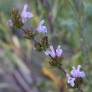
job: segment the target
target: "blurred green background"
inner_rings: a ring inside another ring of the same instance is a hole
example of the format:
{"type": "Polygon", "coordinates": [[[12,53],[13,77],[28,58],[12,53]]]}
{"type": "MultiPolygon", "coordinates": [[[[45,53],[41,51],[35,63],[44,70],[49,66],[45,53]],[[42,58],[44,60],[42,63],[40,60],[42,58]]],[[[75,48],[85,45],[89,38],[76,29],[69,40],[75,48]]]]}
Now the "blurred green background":
{"type": "Polygon", "coordinates": [[[31,10],[35,17],[27,23],[32,26],[35,27],[36,23],[41,19],[45,19],[46,23],[48,27],[48,31],[49,40],[52,44],[56,46],[60,44],[64,52],[64,56],[63,65],[66,69],[70,70],[73,65],[76,66],[80,63],[82,65],[84,70],[86,73],[86,78],[84,79],[84,83],[83,88],[84,92],[91,92],[92,88],[92,0],[0,0],[0,92],[74,92],[76,91],[72,89],[66,89],[64,82],[64,78],[62,72],[61,73],[56,69],[50,67],[48,63],[48,58],[46,58],[44,54],[38,52],[33,49],[33,46],[31,41],[18,36],[14,33],[12,31],[7,25],[7,21],[10,17],[10,12],[13,8],[17,8],[22,9],[24,4],[27,3],[29,4],[29,10],[31,10]],[[64,87],[66,91],[63,91],[64,87]],[[63,90],[61,91],[60,90],[61,88],[63,90]]]}

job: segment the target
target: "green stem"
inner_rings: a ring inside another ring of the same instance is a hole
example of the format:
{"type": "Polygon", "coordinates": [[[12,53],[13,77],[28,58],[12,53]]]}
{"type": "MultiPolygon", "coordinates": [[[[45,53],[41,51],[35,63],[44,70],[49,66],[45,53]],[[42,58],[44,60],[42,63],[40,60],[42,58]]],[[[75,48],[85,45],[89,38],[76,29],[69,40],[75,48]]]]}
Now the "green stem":
{"type": "Polygon", "coordinates": [[[57,68],[60,69],[64,74],[66,77],[66,71],[60,66],[57,68]]]}

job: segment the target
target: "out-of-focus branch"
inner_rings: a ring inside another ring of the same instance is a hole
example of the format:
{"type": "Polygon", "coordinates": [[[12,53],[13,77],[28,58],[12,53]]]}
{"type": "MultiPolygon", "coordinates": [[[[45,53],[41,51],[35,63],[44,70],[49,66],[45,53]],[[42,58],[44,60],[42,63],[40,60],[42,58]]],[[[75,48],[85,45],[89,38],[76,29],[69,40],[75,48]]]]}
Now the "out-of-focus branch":
{"type": "Polygon", "coordinates": [[[26,84],[26,83],[20,74],[16,69],[13,75],[17,83],[21,88],[23,91],[24,92],[32,92],[32,90],[28,84],[26,84]]]}
{"type": "Polygon", "coordinates": [[[80,36],[81,40],[80,41],[81,44],[80,47],[82,51],[83,59],[83,61],[89,61],[89,55],[88,57],[89,53],[89,49],[87,45],[85,35],[85,31],[87,31],[88,20],[86,15],[85,17],[84,11],[84,7],[83,0],[74,0],[74,3],[76,11],[78,15],[77,17],[79,17],[77,19],[79,20],[79,24],[80,36]]]}
{"type": "Polygon", "coordinates": [[[59,87],[59,91],[61,92],[65,92],[66,88],[65,79],[63,78],[58,77],[55,73],[49,70],[47,69],[49,68],[44,67],[42,70],[43,74],[51,79],[55,84],[55,85],[59,87]]]}

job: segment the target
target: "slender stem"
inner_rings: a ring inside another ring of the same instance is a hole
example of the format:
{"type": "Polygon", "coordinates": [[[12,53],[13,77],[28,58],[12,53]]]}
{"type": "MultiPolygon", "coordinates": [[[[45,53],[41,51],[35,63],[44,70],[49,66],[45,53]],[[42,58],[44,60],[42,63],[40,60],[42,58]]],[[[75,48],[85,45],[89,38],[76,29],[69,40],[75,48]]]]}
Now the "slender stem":
{"type": "Polygon", "coordinates": [[[64,74],[66,77],[66,71],[60,66],[57,68],[60,69],[64,74]]]}
{"type": "MultiPolygon", "coordinates": [[[[66,71],[60,66],[58,66],[58,69],[62,71],[65,75],[66,77],[66,71]]],[[[54,60],[54,58],[50,55],[49,55],[52,60],[54,60]]]]}

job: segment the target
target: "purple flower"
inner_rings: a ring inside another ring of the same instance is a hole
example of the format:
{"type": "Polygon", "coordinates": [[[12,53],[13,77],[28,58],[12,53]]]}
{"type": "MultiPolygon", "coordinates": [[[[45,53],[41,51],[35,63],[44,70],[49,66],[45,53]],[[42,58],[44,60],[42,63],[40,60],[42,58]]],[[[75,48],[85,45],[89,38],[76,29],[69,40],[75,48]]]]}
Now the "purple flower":
{"type": "Polygon", "coordinates": [[[71,72],[71,76],[75,78],[75,77],[79,77],[84,78],[85,76],[85,72],[80,70],[81,66],[82,65],[78,65],[77,70],[74,66],[71,72]]]}
{"type": "Polygon", "coordinates": [[[67,72],[66,76],[67,78],[67,82],[70,86],[74,87],[75,83],[74,84],[75,78],[72,78],[67,72]]]}
{"type": "Polygon", "coordinates": [[[38,32],[47,33],[47,27],[44,25],[45,21],[43,20],[41,20],[38,25],[37,30],[38,32]]]}
{"type": "Polygon", "coordinates": [[[81,66],[82,65],[78,65],[77,70],[74,66],[69,76],[68,72],[67,74],[66,72],[67,82],[68,84],[73,87],[75,86],[76,82],[78,82],[76,79],[80,78],[78,79],[86,77],[85,76],[85,72],[80,70],[81,66]]]}
{"type": "Polygon", "coordinates": [[[28,6],[29,5],[25,4],[21,14],[22,22],[24,23],[29,19],[33,17],[33,14],[32,13],[27,11],[28,6]]]}
{"type": "Polygon", "coordinates": [[[56,50],[55,50],[52,45],[51,45],[49,49],[48,48],[45,52],[44,51],[45,55],[50,56],[54,58],[57,56],[57,57],[61,57],[61,56],[63,52],[59,44],[56,50]]]}
{"type": "Polygon", "coordinates": [[[62,54],[63,52],[63,50],[62,50],[60,45],[59,44],[56,50],[56,54],[59,58],[62,54]]]}
{"type": "Polygon", "coordinates": [[[51,45],[49,49],[45,51],[45,55],[49,56],[49,55],[53,57],[54,59],[55,55],[55,52],[53,46],[51,45]]]}

